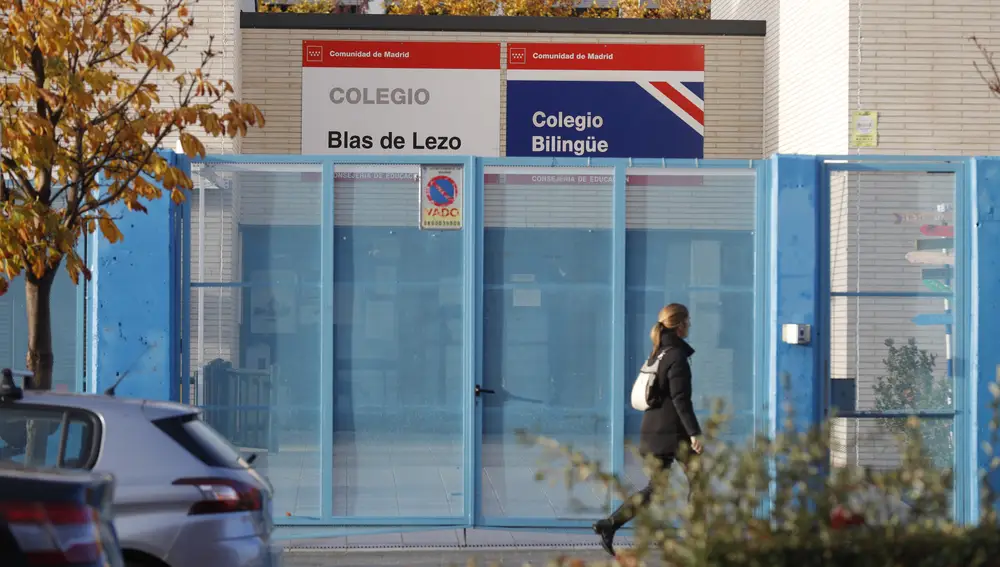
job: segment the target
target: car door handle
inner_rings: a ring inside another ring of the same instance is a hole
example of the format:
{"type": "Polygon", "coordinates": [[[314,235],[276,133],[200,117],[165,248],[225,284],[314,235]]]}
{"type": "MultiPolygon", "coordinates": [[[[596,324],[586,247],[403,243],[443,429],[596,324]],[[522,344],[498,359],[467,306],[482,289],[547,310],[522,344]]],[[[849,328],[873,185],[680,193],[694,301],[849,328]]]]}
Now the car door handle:
{"type": "Polygon", "coordinates": [[[495,391],[490,389],[483,389],[480,385],[476,385],[475,388],[475,394],[478,398],[482,393],[489,394],[495,394],[495,391]]]}

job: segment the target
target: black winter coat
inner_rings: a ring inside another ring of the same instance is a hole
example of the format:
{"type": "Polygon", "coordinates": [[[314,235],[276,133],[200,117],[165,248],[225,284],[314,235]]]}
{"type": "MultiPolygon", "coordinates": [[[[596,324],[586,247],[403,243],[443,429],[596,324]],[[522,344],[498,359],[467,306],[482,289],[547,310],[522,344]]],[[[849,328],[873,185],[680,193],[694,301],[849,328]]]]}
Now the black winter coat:
{"type": "MultiPolygon", "coordinates": [[[[664,331],[661,336],[661,351],[669,348],[660,363],[656,378],[656,398],[662,401],[644,412],[640,432],[640,454],[675,457],[682,443],[687,444],[692,436],[701,435],[701,430],[692,404],[692,374],[688,358],[696,352],[688,343],[671,331],[664,331]]],[[[647,362],[652,363],[655,356],[647,362]]]]}

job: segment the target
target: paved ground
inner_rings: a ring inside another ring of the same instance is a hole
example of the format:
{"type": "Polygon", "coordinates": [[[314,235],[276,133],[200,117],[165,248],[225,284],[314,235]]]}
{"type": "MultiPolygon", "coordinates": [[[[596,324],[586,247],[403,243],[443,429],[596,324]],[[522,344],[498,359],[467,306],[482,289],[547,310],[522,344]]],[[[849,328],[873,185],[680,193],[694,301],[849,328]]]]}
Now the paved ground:
{"type": "MultiPolygon", "coordinates": [[[[361,567],[384,566],[419,567],[463,567],[473,565],[477,567],[521,567],[527,564],[537,567],[545,567],[548,563],[561,557],[579,558],[588,561],[588,567],[599,565],[614,565],[603,551],[589,550],[584,551],[564,550],[513,550],[386,551],[366,551],[348,550],[326,551],[306,551],[286,552],[283,567],[361,567]]],[[[646,562],[651,566],[658,563],[646,562]]]]}
{"type": "MultiPolygon", "coordinates": [[[[598,550],[598,542],[596,536],[588,530],[562,531],[552,530],[544,531],[486,529],[448,529],[400,530],[396,528],[340,528],[278,527],[275,532],[275,538],[287,548],[308,553],[325,551],[356,550],[366,551],[375,550],[447,550],[460,551],[492,549],[504,550],[513,549],[549,549],[598,550]]],[[[624,532],[616,540],[620,545],[627,546],[631,544],[630,533],[624,532]]]]}
{"type": "MultiPolygon", "coordinates": [[[[591,562],[607,562],[609,558],[600,548],[595,535],[586,530],[568,532],[480,529],[453,530],[447,529],[376,533],[363,533],[355,532],[337,537],[308,537],[308,532],[296,535],[281,527],[279,537],[286,548],[283,567],[363,567],[379,565],[396,565],[409,567],[466,566],[473,560],[475,567],[489,567],[494,564],[499,567],[531,565],[535,567],[546,567],[550,561],[563,557],[578,558],[591,562]]],[[[616,539],[619,549],[628,549],[632,543],[628,533],[616,539]]]]}

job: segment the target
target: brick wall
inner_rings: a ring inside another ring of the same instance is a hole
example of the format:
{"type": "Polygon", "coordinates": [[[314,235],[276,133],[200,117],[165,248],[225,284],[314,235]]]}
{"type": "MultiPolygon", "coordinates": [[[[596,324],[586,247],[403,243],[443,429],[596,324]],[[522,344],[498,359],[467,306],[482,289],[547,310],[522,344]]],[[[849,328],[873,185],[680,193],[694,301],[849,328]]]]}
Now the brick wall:
{"type": "Polygon", "coordinates": [[[781,39],[780,20],[778,16],[779,0],[715,0],[712,4],[712,19],[723,20],[765,20],[767,25],[767,32],[764,42],[763,95],[763,114],[762,145],[763,155],[768,156],[778,151],[779,104],[780,100],[779,86],[779,58],[781,39]]]}
{"type": "Polygon", "coordinates": [[[973,65],[982,59],[968,37],[974,34],[995,50],[1000,50],[1000,29],[990,24],[1000,18],[1000,4],[990,0],[966,0],[956,3],[941,3],[934,0],[851,0],[850,16],[851,26],[850,40],[851,72],[850,92],[851,108],[879,111],[879,147],[860,152],[886,154],[992,155],[1000,154],[1000,141],[993,134],[1000,121],[1000,102],[991,96],[973,65]]]}

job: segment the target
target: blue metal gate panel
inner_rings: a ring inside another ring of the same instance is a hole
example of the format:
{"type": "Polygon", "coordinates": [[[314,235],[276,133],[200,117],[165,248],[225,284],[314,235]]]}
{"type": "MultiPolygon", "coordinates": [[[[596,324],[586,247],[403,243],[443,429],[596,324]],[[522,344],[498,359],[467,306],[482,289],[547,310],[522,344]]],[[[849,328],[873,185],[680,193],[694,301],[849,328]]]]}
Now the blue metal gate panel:
{"type": "MultiPolygon", "coordinates": [[[[952,410],[857,411],[853,408],[840,408],[836,417],[853,418],[900,418],[912,416],[930,420],[954,420],[954,515],[957,521],[969,522],[978,515],[978,502],[974,495],[978,483],[976,471],[970,464],[969,448],[976,435],[972,428],[971,414],[972,400],[971,376],[967,361],[975,359],[968,340],[970,329],[970,301],[972,281],[970,268],[975,262],[970,246],[971,218],[969,171],[972,160],[961,158],[912,156],[817,156],[817,160],[822,164],[820,213],[823,217],[821,234],[826,238],[818,245],[821,258],[820,296],[823,313],[822,328],[830,329],[830,300],[837,297],[860,298],[954,298],[954,328],[947,326],[948,334],[954,338],[951,358],[948,362],[947,376],[953,379],[954,397],[952,410]],[[957,283],[953,293],[934,291],[832,291],[830,287],[830,176],[832,172],[933,173],[946,173],[954,176],[955,255],[957,283]]],[[[824,370],[821,375],[827,411],[836,399],[842,405],[846,396],[833,390],[830,372],[830,345],[828,339],[823,345],[824,370]]]]}
{"type": "MultiPolygon", "coordinates": [[[[607,370],[609,391],[606,410],[610,420],[611,472],[624,472],[624,396],[629,373],[635,371],[621,362],[625,360],[626,179],[629,168],[685,169],[709,177],[713,171],[741,169],[757,176],[753,247],[753,388],[752,421],[758,431],[767,430],[771,400],[766,387],[772,380],[765,374],[770,346],[765,313],[773,309],[769,290],[774,276],[768,269],[773,224],[769,204],[771,168],[769,162],[746,160],[674,160],[459,158],[360,156],[345,157],[307,156],[240,155],[236,156],[208,156],[202,166],[235,164],[249,167],[275,165],[294,169],[296,163],[322,168],[323,205],[321,215],[322,264],[320,268],[321,307],[319,316],[321,323],[320,375],[324,377],[319,398],[321,413],[319,440],[320,503],[315,514],[308,517],[275,509],[275,521],[286,526],[389,526],[470,526],[482,523],[506,527],[570,528],[586,526],[586,521],[555,518],[509,518],[484,520],[481,505],[481,467],[483,458],[479,441],[481,404],[462,403],[463,513],[457,517],[405,515],[379,516],[341,515],[335,508],[335,472],[340,465],[334,455],[335,353],[334,321],[342,315],[336,311],[334,256],[334,200],[337,168],[370,164],[391,166],[463,164],[466,188],[463,240],[462,300],[465,306],[460,329],[465,339],[461,365],[465,379],[461,399],[472,400],[474,386],[482,383],[483,369],[484,167],[539,168],[611,168],[614,173],[611,211],[611,300],[607,307],[614,331],[609,346],[612,363],[607,370]]],[[[223,373],[221,361],[218,365],[217,390],[208,389],[214,399],[195,400],[218,417],[212,419],[233,441],[285,451],[275,438],[274,429],[283,427],[281,419],[273,416],[275,388],[264,375],[257,378],[251,395],[242,385],[243,402],[217,397],[225,391],[234,396],[230,381],[249,379],[232,377],[234,364],[223,373]]],[[[182,277],[188,290],[180,295],[187,300],[191,290],[239,289],[249,294],[254,284],[246,281],[191,282],[191,217],[184,217],[187,256],[182,277]]],[[[184,315],[185,344],[189,344],[191,319],[184,315]]],[[[184,311],[191,314],[191,305],[182,302],[184,311]]]]}

